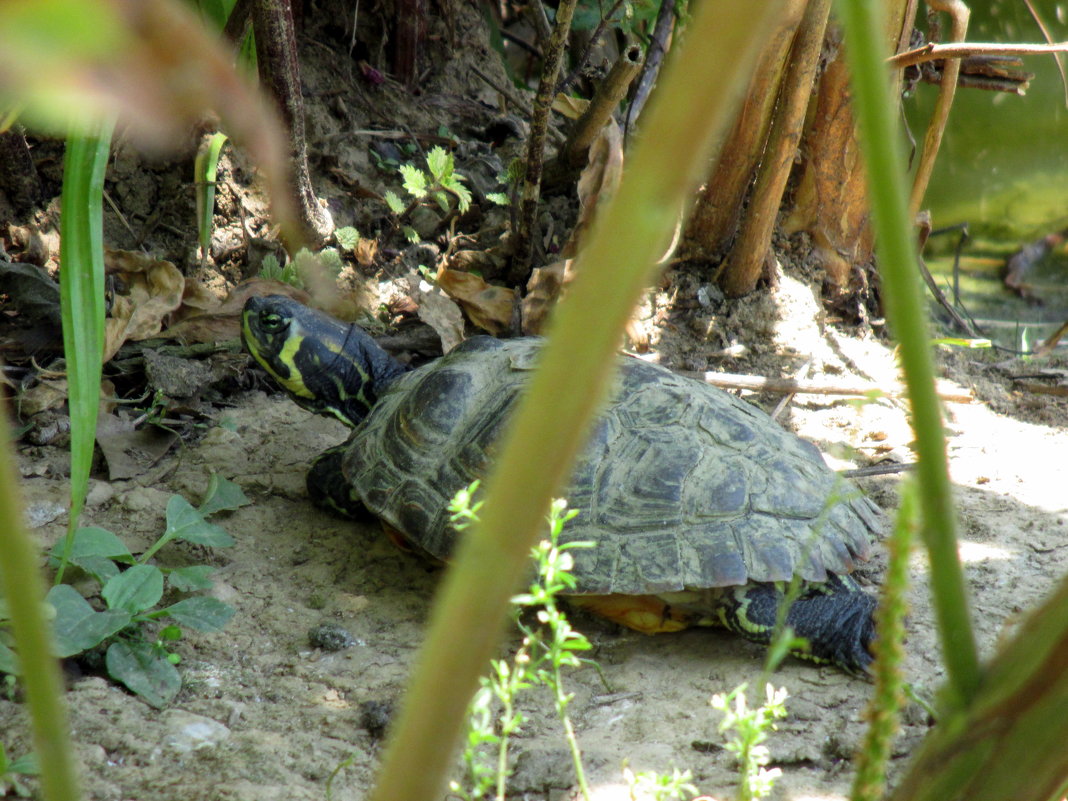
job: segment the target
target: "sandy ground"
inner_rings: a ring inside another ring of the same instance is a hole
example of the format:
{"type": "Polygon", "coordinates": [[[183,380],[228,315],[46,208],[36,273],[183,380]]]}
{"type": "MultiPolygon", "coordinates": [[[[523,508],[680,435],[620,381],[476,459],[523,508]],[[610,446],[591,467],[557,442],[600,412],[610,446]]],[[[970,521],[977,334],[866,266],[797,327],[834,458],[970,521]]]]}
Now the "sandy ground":
{"type": "MultiPolygon", "coordinates": [[[[85,522],[117,531],[134,550],[146,547],[161,529],[166,500],[173,491],[198,500],[213,470],[238,482],[254,502],[221,521],[237,541],[235,548],[209,553],[177,547],[169,558],[206,560],[219,566],[215,594],[238,609],[226,631],[209,636],[190,632],[179,648],[185,686],[171,708],[159,712],[98,676],[72,679],[68,698],[89,799],[319,799],[329,776],[344,763],[332,788],[334,799],[365,798],[378,761],[380,706],[397,702],[420,641],[439,572],[392,546],[376,527],[337,520],[310,506],[303,487],[303,471],[316,452],[345,438],[342,425],[304,413],[281,396],[254,392],[234,399],[199,443],[159,464],[163,479],[95,484],[85,522]],[[325,622],[350,631],[356,644],[340,652],[326,653],[309,645],[308,631],[325,622]]],[[[1018,406],[1020,416],[995,413],[988,403],[947,404],[950,461],[959,510],[961,546],[982,653],[989,656],[1002,636],[1068,571],[1063,428],[1021,420],[1063,416],[1063,405],[1011,395],[994,369],[953,354],[950,372],[969,371],[977,386],[1000,407],[1018,406]]],[[[576,696],[572,711],[591,781],[605,797],[618,797],[624,763],[636,770],[689,769],[702,792],[727,798],[734,783],[732,757],[724,751],[709,697],[759,677],[762,650],[728,633],[704,630],[650,638],[577,613],[574,623],[589,636],[609,687],[589,668],[566,676],[576,696]]],[[[850,759],[862,735],[870,684],[835,671],[788,659],[773,680],[789,691],[788,716],[767,744],[783,774],[775,798],[844,798],[851,778],[850,759]]],[[[757,360],[810,358],[824,376],[850,373],[888,387],[893,368],[889,352],[875,342],[788,323],[811,297],[802,284],[790,282],[735,312],[766,320],[769,346],[757,360]]],[[[859,464],[887,454],[908,459],[910,435],[901,403],[889,400],[859,406],[821,396],[799,396],[790,407],[787,424],[832,454],[854,449],[859,464]]],[[[562,798],[574,779],[548,694],[534,690],[521,703],[531,722],[516,743],[512,798],[562,798]]],[[[922,553],[914,554],[907,676],[921,696],[931,697],[943,679],[922,553]]],[[[897,776],[930,724],[920,707],[911,707],[896,745],[891,777],[897,776]]],[[[36,509],[63,502],[65,482],[37,477],[23,482],[27,503],[36,509]]],[[[0,724],[10,754],[26,747],[19,705],[0,700],[0,724]]],[[[888,510],[895,506],[897,477],[864,480],[864,489],[888,510]]],[[[23,473],[31,476],[63,455],[46,447],[22,458],[23,473]]],[[[36,530],[45,543],[62,535],[63,517],[36,530]]],[[[879,555],[861,573],[862,582],[877,582],[883,560],[879,555]]]]}

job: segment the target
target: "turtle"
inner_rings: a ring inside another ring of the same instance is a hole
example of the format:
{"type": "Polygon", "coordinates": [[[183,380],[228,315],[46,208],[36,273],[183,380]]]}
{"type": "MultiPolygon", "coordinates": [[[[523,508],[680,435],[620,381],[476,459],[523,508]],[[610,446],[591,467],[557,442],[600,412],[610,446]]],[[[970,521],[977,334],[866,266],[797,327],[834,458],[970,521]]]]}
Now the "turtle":
{"type": "MultiPolygon", "coordinates": [[[[784,620],[807,644],[797,655],[863,675],[871,661],[876,600],[849,575],[868,556],[883,524],[879,507],[827,466],[817,447],[782,428],[761,410],[725,391],[640,359],[620,355],[615,385],[576,464],[565,497],[578,514],[566,527],[560,542],[588,541],[592,548],[572,551],[576,586],[567,601],[645,633],[676,631],[695,625],[722,626],[758,643],[769,644],[788,586],[798,586],[784,620]]],[[[446,562],[457,538],[447,505],[456,493],[484,474],[514,405],[537,362],[543,339],[472,336],[438,359],[411,370],[391,357],[359,325],[346,324],[283,295],[249,297],[242,314],[242,338],[249,353],[303,409],[337,418],[353,429],[348,440],[317,457],[306,474],[311,500],[349,516],[374,515],[418,552],[446,562]]]]}

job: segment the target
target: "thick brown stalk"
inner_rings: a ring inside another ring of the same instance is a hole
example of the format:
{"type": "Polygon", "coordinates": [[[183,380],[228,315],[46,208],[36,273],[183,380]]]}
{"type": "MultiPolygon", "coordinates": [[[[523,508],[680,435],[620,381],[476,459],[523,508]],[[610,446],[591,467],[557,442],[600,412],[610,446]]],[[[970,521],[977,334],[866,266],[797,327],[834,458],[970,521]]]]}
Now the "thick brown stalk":
{"type": "Polygon", "coordinates": [[[333,232],[333,223],[329,212],[320,204],[312,186],[308,166],[303,103],[291,0],[255,0],[253,8],[253,21],[260,77],[276,99],[289,138],[291,161],[291,193],[297,205],[298,219],[306,242],[286,244],[293,249],[303,244],[317,250],[333,232]]]}
{"type": "Polygon", "coordinates": [[[395,0],[395,41],[393,63],[393,76],[409,90],[413,87],[418,76],[418,59],[425,33],[426,17],[426,0],[395,0]]]}
{"type": "Polygon", "coordinates": [[[730,297],[737,297],[751,292],[761,276],[768,255],[782,197],[794,162],[815,77],[832,0],[809,0],[795,36],[768,139],[767,147],[759,168],[753,192],[736,242],[724,264],[720,282],[725,293],[730,297]]]}
{"type": "Polygon", "coordinates": [[[586,110],[577,121],[558,158],[562,166],[569,170],[575,170],[585,162],[589,148],[603,127],[610,119],[627,92],[631,83],[641,69],[641,49],[635,44],[624,50],[597,89],[586,110]]]}
{"type": "Polygon", "coordinates": [[[675,21],[675,0],[664,0],[661,4],[650,41],[647,48],[640,78],[627,111],[624,132],[628,138],[656,82],[663,59],[669,49],[675,21]]]}
{"type": "Polygon", "coordinates": [[[556,22],[549,41],[545,49],[543,70],[532,109],[524,178],[521,191],[511,268],[508,277],[514,283],[525,282],[531,270],[544,158],[544,148],[552,102],[563,57],[565,46],[577,0],[562,0],[557,10],[556,22]]]}
{"type": "Polygon", "coordinates": [[[710,259],[724,252],[734,238],[749,189],[764,150],[780,84],[792,41],[807,0],[788,0],[773,29],[767,32],[760,58],[731,131],[710,174],[699,193],[685,235],[696,257],[710,259]]]}
{"type": "MultiPolygon", "coordinates": [[[[940,89],[925,137],[909,200],[909,213],[913,219],[918,214],[931,177],[955,94],[960,70],[960,59],[947,59],[943,69],[940,89]]],[[[966,37],[970,14],[968,7],[960,0],[928,0],[929,7],[934,11],[941,11],[950,15],[950,43],[962,43],[966,37]]]]}

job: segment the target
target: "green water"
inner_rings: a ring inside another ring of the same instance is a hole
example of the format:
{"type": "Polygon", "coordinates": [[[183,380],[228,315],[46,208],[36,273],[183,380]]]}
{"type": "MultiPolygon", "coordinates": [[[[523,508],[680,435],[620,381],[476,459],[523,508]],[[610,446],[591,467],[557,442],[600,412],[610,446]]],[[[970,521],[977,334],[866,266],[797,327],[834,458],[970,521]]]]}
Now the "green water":
{"type": "MultiPolygon", "coordinates": [[[[1027,274],[1037,299],[1022,299],[1002,285],[1004,259],[1018,248],[1045,235],[1068,228],[1068,116],[1063,85],[1052,55],[1024,57],[1024,69],[1036,74],[1025,96],[960,88],[925,201],[936,228],[967,222],[974,239],[965,246],[958,278],[961,301],[972,315],[988,322],[988,333],[998,341],[1011,346],[1043,337],[1068,317],[1068,247],[1062,244],[1027,274]]],[[[973,1],[968,41],[1042,43],[1042,34],[1021,0],[973,1]]],[[[928,249],[929,265],[940,285],[950,287],[956,235],[937,236],[928,249]]],[[[914,137],[921,141],[937,87],[921,84],[906,102],[906,114],[914,137]]],[[[1068,40],[1068,3],[1049,0],[1032,0],[1056,42],[1068,40]]]]}

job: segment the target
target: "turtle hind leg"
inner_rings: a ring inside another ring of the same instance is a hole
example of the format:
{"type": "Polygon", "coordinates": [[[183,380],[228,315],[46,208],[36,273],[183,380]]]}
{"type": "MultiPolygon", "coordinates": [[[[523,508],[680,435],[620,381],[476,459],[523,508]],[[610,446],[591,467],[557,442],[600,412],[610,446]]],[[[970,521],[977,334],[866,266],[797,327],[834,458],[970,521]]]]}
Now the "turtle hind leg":
{"type": "MultiPolygon", "coordinates": [[[[804,638],[808,644],[808,650],[792,651],[796,656],[816,662],[833,664],[852,674],[866,674],[872,659],[870,647],[875,635],[874,614],[876,599],[859,588],[851,578],[828,574],[828,582],[808,585],[791,605],[786,617],[786,623],[797,637],[804,638]]],[[[726,627],[756,642],[769,644],[774,631],[778,609],[783,600],[783,594],[775,584],[753,582],[724,593],[719,618],[726,627]]]]}
{"type": "Polygon", "coordinates": [[[309,469],[306,478],[306,486],[309,497],[315,505],[328,511],[346,518],[358,520],[367,520],[373,517],[356,494],[350,482],[346,479],[342,470],[342,458],[347,447],[346,443],[326,450],[315,459],[309,469]]]}

